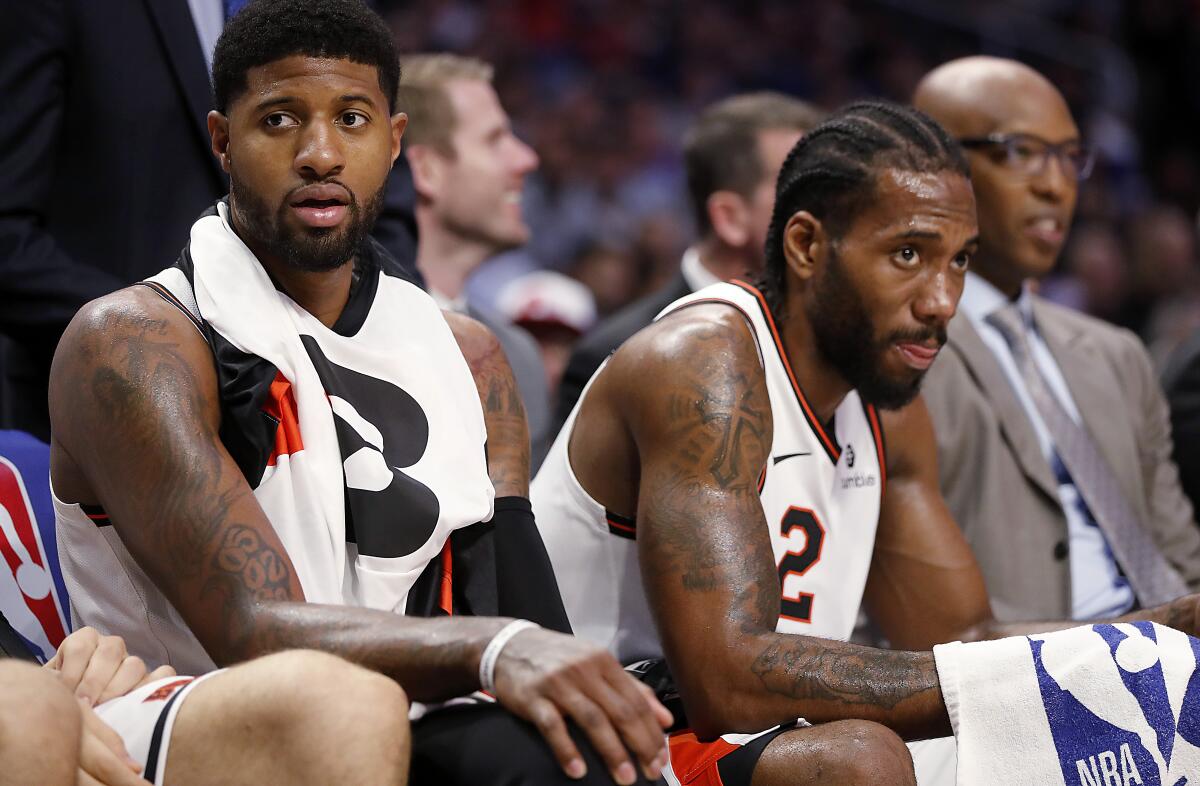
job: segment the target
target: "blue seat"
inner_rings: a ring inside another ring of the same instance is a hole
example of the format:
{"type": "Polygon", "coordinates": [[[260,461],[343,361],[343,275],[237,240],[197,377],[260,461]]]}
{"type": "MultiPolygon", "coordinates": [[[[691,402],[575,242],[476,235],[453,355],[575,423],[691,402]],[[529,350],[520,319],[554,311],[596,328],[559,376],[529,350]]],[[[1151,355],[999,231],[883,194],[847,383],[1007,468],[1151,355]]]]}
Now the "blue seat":
{"type": "Polygon", "coordinates": [[[0,430],[0,579],[0,612],[33,652],[43,661],[51,657],[71,628],[69,602],[58,558],[54,512],[49,483],[49,446],[24,432],[0,430]]]}

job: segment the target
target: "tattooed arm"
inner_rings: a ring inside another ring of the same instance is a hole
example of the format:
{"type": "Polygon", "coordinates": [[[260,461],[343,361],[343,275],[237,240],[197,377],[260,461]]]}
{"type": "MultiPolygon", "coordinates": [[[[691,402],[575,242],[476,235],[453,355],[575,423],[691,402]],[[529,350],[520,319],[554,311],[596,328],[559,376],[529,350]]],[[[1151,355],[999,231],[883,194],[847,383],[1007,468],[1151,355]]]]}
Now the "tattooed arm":
{"type": "Polygon", "coordinates": [[[497,497],[513,496],[529,497],[530,442],[524,408],[511,368],[498,340],[484,325],[468,317],[451,312],[443,312],[451,328],[475,380],[483,407],[487,433],[488,469],[497,497]]]}
{"type": "MultiPolygon", "coordinates": [[[[499,618],[414,619],[375,610],[307,604],[290,558],[218,435],[217,382],[209,346],[181,313],[144,288],[132,288],[91,303],[76,316],[60,344],[53,364],[50,398],[54,435],[52,471],[56,492],[67,501],[103,504],[128,551],[179,612],[215,661],[221,666],[287,648],[308,647],[333,653],[396,678],[415,700],[430,701],[461,695],[479,687],[478,664],[485,645],[510,620],[499,618]]],[[[663,750],[661,706],[647,698],[606,652],[574,638],[543,630],[524,631],[506,646],[496,666],[497,697],[508,709],[536,724],[565,768],[579,757],[563,723],[569,716],[584,729],[613,771],[629,760],[622,739],[647,771],[663,750]]]]}
{"type": "MultiPolygon", "coordinates": [[[[888,448],[888,484],[883,502],[873,558],[864,599],[871,617],[894,646],[921,649],[952,640],[974,641],[1050,631],[1077,626],[1081,621],[1040,621],[1001,623],[993,617],[982,574],[973,554],[940,493],[936,446],[932,424],[924,401],[919,397],[903,410],[883,413],[882,421],[888,448]]],[[[1197,627],[1197,596],[1192,595],[1165,605],[1124,616],[1121,621],[1150,620],[1196,635],[1197,627]]]]}
{"type": "Polygon", "coordinates": [[[606,403],[620,413],[635,445],[640,465],[637,500],[639,562],[647,594],[692,727],[701,735],[756,731],[800,717],[816,722],[853,718],[881,721],[911,739],[950,733],[931,654],[881,651],[840,642],[774,632],[780,609],[780,585],[756,482],[771,449],[772,417],[757,349],[742,318],[720,306],[694,306],[643,331],[616,354],[595,386],[599,399],[594,412],[606,403]]]}

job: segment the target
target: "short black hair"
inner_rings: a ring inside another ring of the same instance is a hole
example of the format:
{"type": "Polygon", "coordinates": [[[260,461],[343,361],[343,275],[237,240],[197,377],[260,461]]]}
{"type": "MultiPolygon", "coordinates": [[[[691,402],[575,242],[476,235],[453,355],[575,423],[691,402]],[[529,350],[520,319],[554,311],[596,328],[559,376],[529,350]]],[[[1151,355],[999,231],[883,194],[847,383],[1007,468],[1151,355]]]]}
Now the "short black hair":
{"type": "Polygon", "coordinates": [[[381,18],[361,0],[253,0],[229,21],[217,42],[213,58],[213,90],[216,110],[226,115],[230,103],[247,89],[248,70],[294,55],[345,60],[377,68],[380,88],[387,98],[390,112],[394,112],[400,73],[398,54],[391,32],[381,18]]]}
{"type": "Polygon", "coordinates": [[[969,180],[969,167],[961,148],[936,121],[915,108],[885,101],[854,102],[838,111],[806,135],[793,147],[784,163],[777,182],[775,204],[766,242],[764,271],[758,283],[773,312],[779,317],[783,310],[787,266],[783,248],[783,233],[792,215],[804,209],[820,220],[834,238],[839,238],[874,198],[877,172],[887,168],[916,173],[956,172],[969,180]]]}

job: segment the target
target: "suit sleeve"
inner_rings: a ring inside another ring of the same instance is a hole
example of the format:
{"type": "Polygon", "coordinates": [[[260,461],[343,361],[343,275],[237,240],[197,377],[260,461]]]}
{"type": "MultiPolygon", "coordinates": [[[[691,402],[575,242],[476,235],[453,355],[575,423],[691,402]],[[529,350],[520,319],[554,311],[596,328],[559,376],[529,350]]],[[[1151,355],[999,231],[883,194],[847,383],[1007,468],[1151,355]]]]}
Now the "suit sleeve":
{"type": "Polygon", "coordinates": [[[70,257],[46,229],[48,204],[55,173],[55,157],[64,115],[70,28],[63,0],[13,1],[3,2],[4,20],[0,27],[0,94],[5,98],[0,117],[0,330],[21,339],[53,341],[83,303],[119,288],[122,284],[114,277],[70,257]]]}
{"type": "Polygon", "coordinates": [[[1183,488],[1195,508],[1200,499],[1200,339],[1200,333],[1185,344],[1180,356],[1172,360],[1172,366],[1164,376],[1164,381],[1170,412],[1174,449],[1173,456],[1179,470],[1183,488]]]}
{"type": "Polygon", "coordinates": [[[1183,492],[1177,467],[1172,457],[1172,435],[1167,404],[1148,355],[1138,339],[1130,334],[1124,334],[1127,343],[1126,362],[1121,365],[1135,387],[1139,410],[1135,413],[1140,419],[1138,444],[1154,538],[1169,561],[1178,569],[1192,591],[1200,590],[1200,532],[1195,523],[1192,504],[1183,492]]]}

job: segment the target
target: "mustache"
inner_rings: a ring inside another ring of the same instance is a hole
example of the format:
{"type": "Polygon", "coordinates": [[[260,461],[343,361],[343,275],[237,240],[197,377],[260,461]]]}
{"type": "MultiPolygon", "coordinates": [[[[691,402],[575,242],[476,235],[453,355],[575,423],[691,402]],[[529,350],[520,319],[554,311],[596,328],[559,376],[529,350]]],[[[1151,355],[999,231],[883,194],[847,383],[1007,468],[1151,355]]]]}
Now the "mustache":
{"type": "Polygon", "coordinates": [[[923,344],[935,339],[939,349],[944,346],[948,339],[947,330],[945,326],[901,330],[893,332],[887,339],[887,344],[904,343],[910,342],[923,344]]]}

